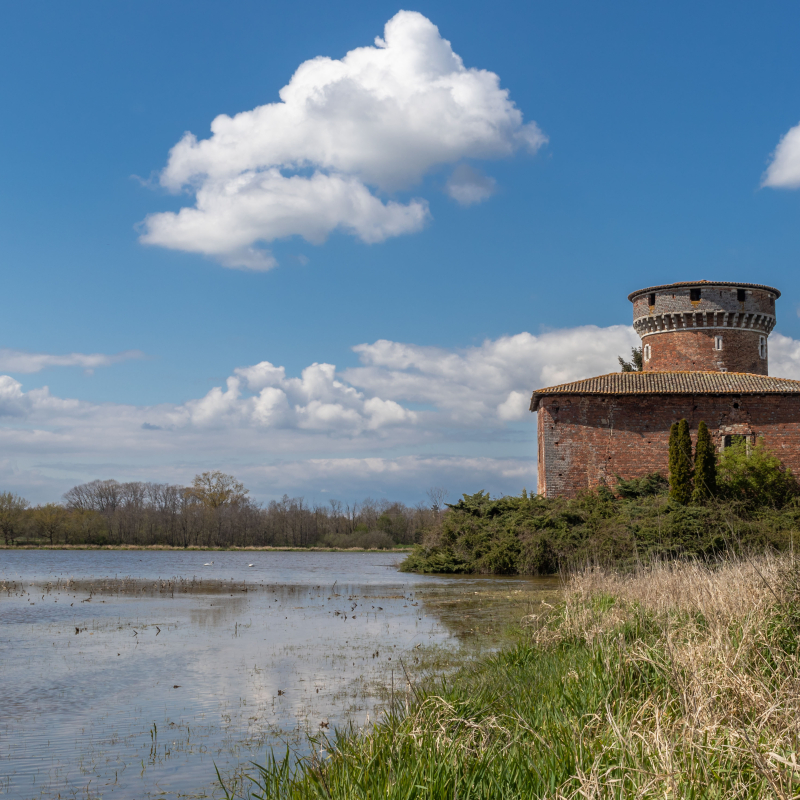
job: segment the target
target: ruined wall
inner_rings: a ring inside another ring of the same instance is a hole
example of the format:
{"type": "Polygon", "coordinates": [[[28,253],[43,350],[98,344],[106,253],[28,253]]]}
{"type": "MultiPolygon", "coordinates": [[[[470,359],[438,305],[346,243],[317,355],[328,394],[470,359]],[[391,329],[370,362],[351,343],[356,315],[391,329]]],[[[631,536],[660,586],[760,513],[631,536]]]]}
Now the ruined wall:
{"type": "Polygon", "coordinates": [[[763,435],[766,444],[796,473],[800,475],[800,395],[716,395],[562,396],[543,397],[538,410],[539,455],[538,492],[547,496],[574,496],[581,490],[595,487],[603,482],[614,484],[616,474],[628,479],[659,471],[666,477],[668,473],[668,444],[670,425],[683,417],[689,421],[694,441],[699,421],[705,420],[718,447],[726,434],[744,434],[754,439],[763,435]]]}

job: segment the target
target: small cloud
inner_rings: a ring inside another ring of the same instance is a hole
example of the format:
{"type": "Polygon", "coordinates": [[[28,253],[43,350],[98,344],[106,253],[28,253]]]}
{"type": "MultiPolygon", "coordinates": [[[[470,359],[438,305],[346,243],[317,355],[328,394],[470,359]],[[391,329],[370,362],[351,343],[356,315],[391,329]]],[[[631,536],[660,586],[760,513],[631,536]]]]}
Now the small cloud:
{"type": "Polygon", "coordinates": [[[162,430],[164,429],[160,426],[145,422],[141,425],[141,429],[154,431],[155,430],[162,430]]]}
{"type": "Polygon", "coordinates": [[[492,178],[466,164],[461,164],[453,171],[445,187],[447,194],[461,205],[466,206],[481,202],[492,196],[496,189],[496,181],[492,178]]]}
{"type": "Polygon", "coordinates": [[[93,354],[73,353],[61,355],[38,353],[2,348],[0,352],[0,371],[5,372],[28,374],[35,373],[47,368],[56,367],[82,367],[86,375],[92,375],[94,369],[133,359],[141,359],[145,357],[141,351],[135,350],[126,351],[115,354],[93,354]]]}
{"type": "Polygon", "coordinates": [[[772,160],[763,177],[761,186],[766,187],[795,189],[800,188],[800,123],[787,132],[781,139],[772,155],[772,160]]]}

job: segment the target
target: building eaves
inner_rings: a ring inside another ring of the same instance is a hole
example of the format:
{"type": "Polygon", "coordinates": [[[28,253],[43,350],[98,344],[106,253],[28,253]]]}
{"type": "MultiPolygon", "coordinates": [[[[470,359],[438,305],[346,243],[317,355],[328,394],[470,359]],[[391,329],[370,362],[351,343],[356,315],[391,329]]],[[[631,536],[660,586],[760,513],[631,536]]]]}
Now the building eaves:
{"type": "Polygon", "coordinates": [[[800,394],[800,381],[749,373],[677,371],[673,372],[617,372],[536,390],[532,396],[530,410],[537,411],[542,397],[557,395],[587,396],[592,395],[645,395],[748,394],[752,395],[769,394],[800,394]]]}

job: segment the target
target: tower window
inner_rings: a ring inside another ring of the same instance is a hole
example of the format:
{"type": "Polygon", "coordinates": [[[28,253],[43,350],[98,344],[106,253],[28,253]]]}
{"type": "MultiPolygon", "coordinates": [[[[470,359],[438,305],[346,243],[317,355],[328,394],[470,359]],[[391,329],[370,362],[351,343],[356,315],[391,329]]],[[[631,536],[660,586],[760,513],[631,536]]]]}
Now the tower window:
{"type": "Polygon", "coordinates": [[[723,338],[720,334],[714,337],[714,349],[720,352],[723,348],[723,338]]]}
{"type": "Polygon", "coordinates": [[[765,359],[767,356],[767,346],[766,337],[760,335],[759,340],[759,354],[762,359],[765,359]]]}
{"type": "Polygon", "coordinates": [[[649,361],[651,357],[651,347],[649,344],[645,344],[643,348],[643,352],[644,358],[645,361],[649,361]]]}
{"type": "Polygon", "coordinates": [[[690,291],[690,301],[695,302],[700,301],[701,297],[701,288],[691,288],[690,291]]]}
{"type": "Polygon", "coordinates": [[[649,293],[649,306],[651,307],[655,306],[656,299],[656,295],[655,293],[651,293],[650,295],[649,293]]]}
{"type": "Polygon", "coordinates": [[[740,302],[745,302],[746,298],[746,290],[742,289],[737,289],[737,300],[740,302]]]}

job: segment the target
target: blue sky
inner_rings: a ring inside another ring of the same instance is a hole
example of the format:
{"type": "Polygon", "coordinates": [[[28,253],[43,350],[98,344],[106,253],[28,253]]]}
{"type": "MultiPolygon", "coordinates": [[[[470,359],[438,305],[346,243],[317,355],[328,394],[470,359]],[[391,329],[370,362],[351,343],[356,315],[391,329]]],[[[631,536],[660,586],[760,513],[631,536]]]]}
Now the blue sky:
{"type": "Polygon", "coordinates": [[[184,481],[200,470],[221,468],[241,476],[259,499],[298,493],[310,498],[384,496],[415,501],[433,484],[460,491],[518,492],[535,484],[535,417],[524,411],[523,396],[542,383],[611,371],[631,341],[629,292],[647,285],[700,278],[764,282],[782,289],[770,372],[800,378],[800,300],[796,265],[800,242],[800,87],[799,8],[795,3],[613,3],[420,3],[396,19],[400,6],[383,3],[133,3],[7,3],[0,11],[0,146],[0,246],[5,302],[0,324],[0,480],[36,502],[55,499],[72,484],[95,478],[184,481]],[[326,61],[287,108],[278,95],[302,64],[321,56],[339,61],[356,48],[372,48],[339,85],[331,77],[342,65],[326,61]],[[275,103],[267,118],[249,115],[215,151],[207,147],[214,118],[251,111],[275,103]],[[475,93],[449,110],[435,92],[453,92],[452,69],[436,61],[448,47],[464,61],[455,83],[475,93]],[[370,83],[385,51],[403,60],[411,49],[418,55],[387,82],[370,83]],[[187,234],[171,214],[210,204],[187,234]],[[373,43],[394,17],[396,34],[381,48],[373,43]],[[187,131],[199,141],[169,160],[187,131]],[[285,372],[253,371],[263,361],[285,372]]]}

